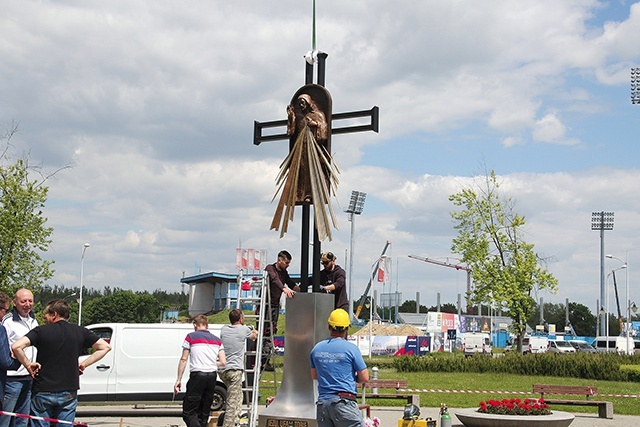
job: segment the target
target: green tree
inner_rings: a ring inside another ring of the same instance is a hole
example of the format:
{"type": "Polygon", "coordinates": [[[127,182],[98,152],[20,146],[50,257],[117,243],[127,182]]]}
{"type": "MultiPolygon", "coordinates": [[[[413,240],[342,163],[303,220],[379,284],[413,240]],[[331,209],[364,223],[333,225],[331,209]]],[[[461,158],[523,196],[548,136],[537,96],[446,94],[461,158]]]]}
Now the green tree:
{"type": "MultiPolygon", "coordinates": [[[[407,300],[402,303],[399,307],[399,313],[416,313],[416,301],[414,300],[407,300]]],[[[423,305],[420,305],[420,313],[427,313],[428,311],[427,307],[423,305]]]]}
{"type": "Polygon", "coordinates": [[[577,335],[582,336],[593,336],[597,335],[595,330],[597,321],[596,315],[592,314],[588,307],[582,304],[569,302],[569,320],[577,335]]]}
{"type": "MultiPolygon", "coordinates": [[[[445,303],[440,305],[440,312],[445,313],[450,313],[457,314],[458,312],[457,306],[451,303],[445,303]]],[[[430,307],[426,310],[429,312],[437,312],[437,305],[435,305],[430,307]]]]}
{"type": "Polygon", "coordinates": [[[513,322],[514,333],[520,337],[520,344],[526,330],[526,322],[531,316],[535,301],[532,296],[538,290],[547,289],[553,292],[557,289],[557,281],[554,276],[539,265],[542,261],[533,250],[534,246],[525,242],[523,238],[523,228],[525,224],[525,218],[514,212],[514,204],[510,198],[504,198],[498,193],[499,183],[493,170],[474,188],[467,188],[449,197],[450,201],[461,210],[450,212],[458,234],[453,240],[452,252],[461,255],[462,261],[470,267],[474,287],[468,297],[473,304],[486,304],[506,311],[513,322]]]}
{"type": "Polygon", "coordinates": [[[106,296],[100,297],[91,300],[83,305],[83,323],[87,325],[90,324],[110,322],[125,323],[155,323],[160,321],[162,306],[155,297],[146,292],[139,292],[135,293],[127,290],[116,290],[106,296]]]}
{"type": "Polygon", "coordinates": [[[28,155],[13,160],[10,151],[11,147],[10,140],[17,130],[15,124],[11,129],[0,136],[0,141],[4,141],[4,149],[0,156],[0,290],[10,295],[22,286],[36,291],[42,283],[52,277],[53,273],[52,265],[53,261],[43,259],[41,254],[47,251],[51,242],[52,228],[46,226],[46,218],[42,212],[47,199],[48,187],[44,185],[48,177],[42,175],[40,169],[30,167],[28,155]]]}

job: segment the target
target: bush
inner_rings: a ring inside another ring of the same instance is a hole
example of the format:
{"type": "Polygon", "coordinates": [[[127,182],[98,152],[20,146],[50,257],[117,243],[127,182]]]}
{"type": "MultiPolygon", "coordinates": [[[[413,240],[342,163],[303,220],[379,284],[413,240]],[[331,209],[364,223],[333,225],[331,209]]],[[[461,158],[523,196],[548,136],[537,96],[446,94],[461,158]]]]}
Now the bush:
{"type": "Polygon", "coordinates": [[[463,357],[456,355],[439,353],[422,356],[406,356],[393,358],[393,367],[400,372],[463,372],[486,373],[505,373],[522,375],[567,377],[600,380],[640,382],[640,369],[621,369],[622,363],[636,367],[640,364],[640,355],[622,356],[615,354],[586,354],[582,353],[559,355],[550,353],[538,354],[527,354],[509,353],[499,357],[491,357],[480,355],[476,355],[472,357],[463,357]]]}

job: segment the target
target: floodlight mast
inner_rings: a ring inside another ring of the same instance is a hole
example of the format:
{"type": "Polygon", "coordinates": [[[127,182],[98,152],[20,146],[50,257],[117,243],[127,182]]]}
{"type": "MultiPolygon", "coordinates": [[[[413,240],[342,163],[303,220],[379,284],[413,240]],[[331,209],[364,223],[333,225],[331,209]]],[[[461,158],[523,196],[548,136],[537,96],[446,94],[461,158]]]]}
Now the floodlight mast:
{"type": "MultiPolygon", "coordinates": [[[[600,301],[602,302],[606,300],[605,279],[605,270],[604,261],[605,257],[604,246],[604,230],[613,230],[614,222],[614,212],[606,212],[602,211],[600,212],[592,212],[591,226],[591,230],[595,230],[600,231],[600,301]]],[[[608,336],[608,331],[606,331],[606,314],[601,312],[600,329],[600,336],[608,336]]]]}
{"type": "Polygon", "coordinates": [[[345,212],[349,214],[349,220],[351,224],[350,248],[349,253],[349,270],[348,287],[349,309],[349,314],[352,318],[353,308],[353,298],[352,287],[353,267],[355,240],[355,215],[359,215],[362,213],[367,193],[353,190],[351,196],[349,206],[345,212]]]}
{"type": "Polygon", "coordinates": [[[632,104],[636,104],[640,105],[640,68],[631,68],[631,100],[632,104]]]}

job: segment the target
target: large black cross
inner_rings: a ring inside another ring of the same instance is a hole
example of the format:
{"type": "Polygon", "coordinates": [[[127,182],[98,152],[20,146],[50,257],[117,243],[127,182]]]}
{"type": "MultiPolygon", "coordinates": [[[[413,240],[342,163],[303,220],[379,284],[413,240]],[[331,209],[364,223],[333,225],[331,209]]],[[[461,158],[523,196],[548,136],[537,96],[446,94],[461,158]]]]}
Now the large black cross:
{"type": "MultiPolygon", "coordinates": [[[[331,119],[331,135],[369,131],[378,132],[379,118],[379,108],[375,106],[369,110],[332,114],[331,119]],[[370,117],[370,124],[333,127],[333,123],[337,120],[353,119],[361,117],[370,117]]],[[[301,280],[300,287],[303,292],[307,292],[309,284],[309,257],[310,235],[310,204],[302,204],[301,256],[301,280]]],[[[267,122],[254,121],[254,145],[259,145],[263,142],[290,139],[286,133],[263,135],[263,129],[287,126],[287,119],[267,122]]],[[[313,275],[312,292],[320,292],[319,274],[320,268],[318,261],[321,255],[321,246],[318,236],[317,227],[314,222],[313,261],[313,275]]],[[[318,52],[317,81],[317,85],[325,87],[325,65],[328,54],[323,52],[318,52]]],[[[305,62],[305,84],[313,84],[313,63],[305,62]]],[[[329,154],[332,147],[328,146],[329,154]]]]}

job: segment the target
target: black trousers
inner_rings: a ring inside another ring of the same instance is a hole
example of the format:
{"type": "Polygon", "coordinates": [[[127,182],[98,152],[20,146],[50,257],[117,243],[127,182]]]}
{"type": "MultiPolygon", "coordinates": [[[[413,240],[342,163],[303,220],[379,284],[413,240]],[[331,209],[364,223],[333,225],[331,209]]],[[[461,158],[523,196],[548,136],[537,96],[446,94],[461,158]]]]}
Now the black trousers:
{"type": "Polygon", "coordinates": [[[217,372],[212,372],[208,373],[202,372],[192,372],[187,383],[186,392],[183,401],[183,419],[188,427],[206,427],[209,419],[216,384],[217,372]]]}

